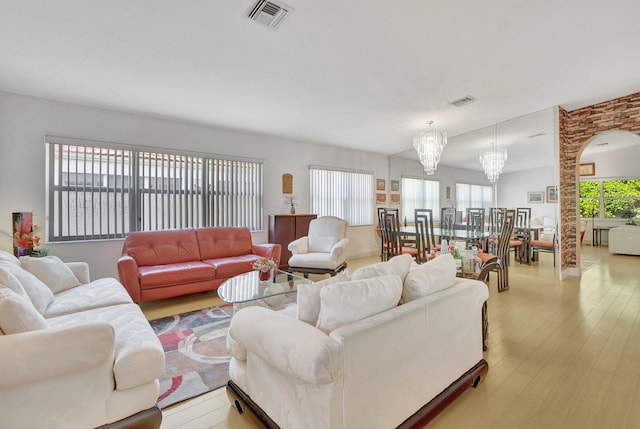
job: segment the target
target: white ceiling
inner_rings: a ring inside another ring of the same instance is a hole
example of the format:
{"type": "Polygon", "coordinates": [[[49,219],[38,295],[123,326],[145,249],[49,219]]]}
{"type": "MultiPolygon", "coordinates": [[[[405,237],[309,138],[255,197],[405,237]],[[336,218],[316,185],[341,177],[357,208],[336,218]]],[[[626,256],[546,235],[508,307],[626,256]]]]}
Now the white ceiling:
{"type": "MultiPolygon", "coordinates": [[[[436,127],[455,136],[560,104],[569,110],[640,91],[640,0],[595,1],[591,0],[540,1],[494,0],[490,2],[414,0],[395,1],[365,0],[334,1],[286,0],[294,10],[276,32],[245,18],[254,0],[89,0],[0,0],[0,90],[200,123],[266,133],[294,139],[391,154],[410,148],[413,134],[432,119],[436,127]],[[479,101],[459,109],[447,104],[469,94],[479,101]]],[[[454,163],[479,168],[477,147],[451,145],[450,152],[454,163]]]]}

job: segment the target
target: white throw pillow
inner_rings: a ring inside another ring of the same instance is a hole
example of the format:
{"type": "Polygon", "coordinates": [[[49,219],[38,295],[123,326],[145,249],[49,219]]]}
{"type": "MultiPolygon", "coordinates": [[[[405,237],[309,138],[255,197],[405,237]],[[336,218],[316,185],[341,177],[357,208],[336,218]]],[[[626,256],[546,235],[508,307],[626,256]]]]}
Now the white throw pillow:
{"type": "Polygon", "coordinates": [[[21,264],[20,263],[17,257],[16,257],[12,254],[8,252],[0,250],[0,262],[5,261],[13,264],[18,266],[21,264]]]}
{"type": "Polygon", "coordinates": [[[345,273],[337,275],[318,282],[307,284],[300,284],[297,288],[297,316],[298,320],[305,322],[313,326],[316,325],[320,311],[321,304],[320,295],[320,290],[325,286],[341,282],[349,281],[349,276],[345,273]]]}
{"type": "Polygon", "coordinates": [[[393,275],[332,284],[323,287],[320,292],[321,307],[316,327],[327,334],[338,328],[397,306],[402,293],[402,282],[399,276],[393,275]]]}
{"type": "Polygon", "coordinates": [[[25,297],[29,299],[28,295],[17,278],[11,273],[8,269],[4,268],[0,265],[0,285],[7,287],[12,290],[19,295],[25,297]]]}
{"type": "Polygon", "coordinates": [[[47,307],[53,300],[54,296],[49,287],[32,274],[20,267],[6,262],[0,262],[0,266],[6,269],[14,275],[20,283],[26,292],[35,308],[40,314],[44,314],[47,307]]]}
{"type": "Polygon", "coordinates": [[[55,256],[37,257],[32,257],[26,256],[20,258],[20,262],[23,268],[35,276],[49,287],[54,294],[77,286],[81,284],[70,268],[59,258],[55,256]]]}
{"type": "Polygon", "coordinates": [[[20,296],[12,290],[6,287],[0,287],[0,328],[6,335],[38,330],[47,328],[47,322],[40,313],[38,313],[28,298],[20,296]]]}
{"type": "Polygon", "coordinates": [[[419,265],[410,270],[404,282],[402,297],[403,302],[408,302],[436,292],[450,287],[454,284],[456,276],[456,266],[454,258],[451,254],[446,254],[439,256],[425,264],[419,265]]]}
{"type": "Polygon", "coordinates": [[[351,280],[358,280],[378,277],[388,275],[396,275],[400,277],[403,283],[410,269],[413,258],[409,255],[400,255],[392,258],[388,261],[365,266],[355,271],[351,276],[351,280]]]}

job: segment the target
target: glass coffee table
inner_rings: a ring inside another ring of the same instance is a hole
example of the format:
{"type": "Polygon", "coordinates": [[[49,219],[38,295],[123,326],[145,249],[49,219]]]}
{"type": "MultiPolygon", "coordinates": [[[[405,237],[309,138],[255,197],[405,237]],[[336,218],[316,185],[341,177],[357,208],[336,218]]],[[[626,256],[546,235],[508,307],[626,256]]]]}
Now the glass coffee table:
{"type": "Polygon", "coordinates": [[[224,301],[234,305],[234,311],[252,305],[258,305],[263,306],[277,310],[284,308],[285,299],[288,295],[296,293],[298,284],[308,284],[313,282],[311,280],[296,276],[281,270],[274,270],[272,279],[266,280],[260,280],[258,271],[254,271],[248,272],[231,278],[222,283],[217,290],[218,296],[224,301]]]}

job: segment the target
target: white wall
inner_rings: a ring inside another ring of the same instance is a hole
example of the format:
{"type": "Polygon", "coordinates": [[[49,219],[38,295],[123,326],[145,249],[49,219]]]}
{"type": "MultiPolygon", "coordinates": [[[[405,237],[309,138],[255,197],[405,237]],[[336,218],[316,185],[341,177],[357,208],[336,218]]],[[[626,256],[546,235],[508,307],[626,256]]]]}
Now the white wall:
{"type": "MultiPolygon", "coordinates": [[[[0,92],[0,230],[11,232],[11,213],[18,211],[34,211],[36,224],[45,225],[45,150],[43,139],[45,135],[51,135],[184,150],[264,159],[264,231],[254,233],[253,238],[256,243],[267,243],[267,213],[287,213],[281,192],[281,177],[284,172],[293,174],[297,213],[309,213],[309,180],[308,165],[312,164],[373,171],[376,177],[387,179],[388,156],[290,140],[278,137],[187,123],[0,92]]],[[[122,240],[96,242],[44,244],[51,252],[66,261],[88,261],[94,278],[109,276],[117,277],[116,261],[121,252],[122,240]]],[[[357,257],[377,254],[379,250],[373,226],[349,228],[348,235],[351,240],[348,257],[357,257]]],[[[0,239],[0,249],[12,251],[11,238],[0,239]]]]}
{"type": "Polygon", "coordinates": [[[544,216],[550,217],[556,219],[557,203],[548,203],[546,197],[546,192],[547,186],[556,186],[555,170],[554,166],[548,166],[534,169],[505,174],[501,175],[497,182],[498,206],[510,208],[529,207],[532,209],[531,214],[532,218],[538,218],[541,222],[544,216]],[[531,191],[540,191],[545,193],[544,203],[528,203],[527,192],[531,191]]]}

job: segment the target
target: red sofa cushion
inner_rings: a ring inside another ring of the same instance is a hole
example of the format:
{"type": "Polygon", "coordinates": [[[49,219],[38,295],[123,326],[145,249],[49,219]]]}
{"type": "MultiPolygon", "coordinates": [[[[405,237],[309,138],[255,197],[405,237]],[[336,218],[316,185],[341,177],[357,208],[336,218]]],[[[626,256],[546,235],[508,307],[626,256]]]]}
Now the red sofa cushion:
{"type": "Polygon", "coordinates": [[[262,257],[252,254],[250,255],[244,255],[233,257],[215,259],[203,261],[215,267],[216,274],[216,278],[226,278],[235,276],[244,273],[249,272],[253,270],[253,263],[262,257]]]}
{"type": "Polygon", "coordinates": [[[196,229],[197,238],[200,248],[201,259],[205,260],[252,254],[252,238],[249,229],[244,227],[207,227],[196,229]]]}
{"type": "Polygon", "coordinates": [[[196,233],[194,229],[151,231],[130,232],[126,237],[123,249],[123,254],[127,254],[133,257],[139,266],[152,266],[194,261],[200,261],[201,259],[196,233]]]}
{"type": "Polygon", "coordinates": [[[196,282],[211,280],[215,279],[216,273],[215,269],[212,265],[197,261],[198,262],[187,262],[164,265],[148,266],[139,267],[140,289],[171,286],[196,282]]]}

